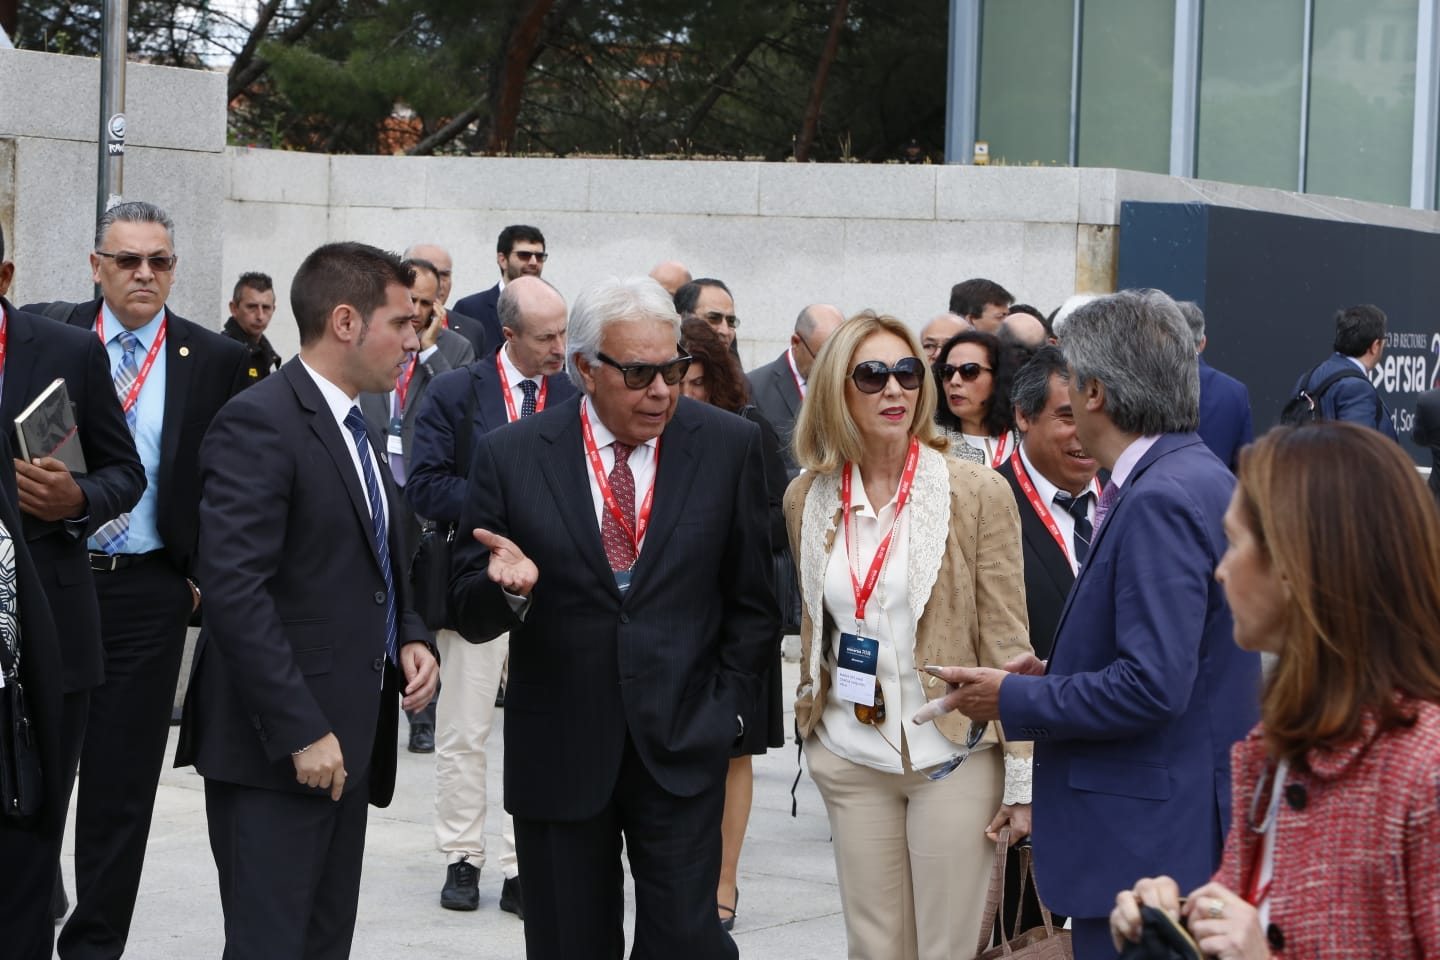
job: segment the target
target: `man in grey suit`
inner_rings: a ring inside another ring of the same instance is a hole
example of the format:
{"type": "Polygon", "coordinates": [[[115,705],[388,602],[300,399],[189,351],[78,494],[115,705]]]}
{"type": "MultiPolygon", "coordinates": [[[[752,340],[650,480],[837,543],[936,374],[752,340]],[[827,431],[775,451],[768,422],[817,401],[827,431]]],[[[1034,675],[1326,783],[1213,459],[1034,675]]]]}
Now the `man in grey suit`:
{"type": "Polygon", "coordinates": [[[788,478],[793,479],[799,472],[791,447],[791,435],[804,393],[806,380],[816,355],[830,335],[846,319],[838,307],[828,304],[811,304],[803,309],[797,317],[788,349],[773,361],[755,369],[748,374],[753,402],[779,435],[788,478]]]}
{"type": "MultiPolygon", "coordinates": [[[[386,393],[361,393],[359,401],[364,418],[371,429],[385,436],[390,471],[398,489],[403,492],[410,461],[416,414],[427,387],[434,378],[445,372],[463,367],[475,359],[474,347],[464,336],[444,326],[443,302],[438,311],[440,280],[438,268],[427,260],[412,259],[404,262],[414,271],[415,279],[410,293],[416,308],[412,322],[419,337],[420,350],[412,355],[403,369],[394,389],[386,393]]],[[[407,714],[410,720],[409,752],[430,753],[434,751],[435,706],[433,701],[423,708],[407,714]]],[[[411,543],[418,539],[419,524],[412,513],[408,519],[412,527],[409,536],[411,543]]]]}

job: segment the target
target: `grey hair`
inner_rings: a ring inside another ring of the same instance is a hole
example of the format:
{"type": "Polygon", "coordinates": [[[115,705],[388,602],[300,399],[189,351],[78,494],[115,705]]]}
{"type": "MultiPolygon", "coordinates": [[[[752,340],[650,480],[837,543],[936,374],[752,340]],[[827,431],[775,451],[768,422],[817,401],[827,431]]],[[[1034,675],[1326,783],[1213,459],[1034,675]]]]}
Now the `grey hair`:
{"type": "Polygon", "coordinates": [[[94,249],[98,250],[102,247],[109,229],[115,222],[142,223],[155,223],[163,225],[166,229],[172,251],[175,247],[174,223],[168,214],[156,205],[142,201],[129,201],[115,205],[105,212],[97,222],[94,244],[94,249]]]}
{"type": "Polygon", "coordinates": [[[1010,390],[1011,401],[1014,408],[1028,420],[1032,420],[1042,414],[1048,402],[1051,376],[1059,376],[1065,383],[1069,381],[1069,367],[1062,352],[1053,345],[1047,345],[1037,350],[1028,362],[1024,364],[1014,376],[1010,390]]]}
{"type": "Polygon", "coordinates": [[[1082,389],[1093,380],[1105,385],[1105,413],[1118,430],[1143,436],[1195,431],[1199,420],[1199,387],[1197,358],[1186,323],[1174,301],[1160,290],[1143,289],[1124,291],[1095,299],[1074,311],[1068,319],[1060,345],[1077,388],[1082,389]]]}
{"type": "Polygon", "coordinates": [[[605,330],[613,323],[647,321],[668,323],[678,344],[680,336],[680,319],[675,309],[672,297],[654,280],[647,276],[622,279],[611,278],[581,294],[576,300],[570,314],[566,334],[568,346],[567,371],[575,386],[584,392],[585,385],[575,360],[577,354],[592,368],[599,365],[598,355],[605,330]]]}
{"type": "Polygon", "coordinates": [[[1205,318],[1203,313],[1196,303],[1192,301],[1180,301],[1177,305],[1190,331],[1196,349],[1198,350],[1205,337],[1205,318]]]}
{"type": "MultiPolygon", "coordinates": [[[[511,292],[512,284],[507,283],[502,290],[497,302],[497,317],[501,327],[511,329],[517,334],[523,333],[525,329],[525,320],[520,307],[518,295],[511,292]]],[[[532,278],[540,282],[560,296],[563,304],[563,296],[555,286],[538,275],[532,278]]]]}
{"type": "Polygon", "coordinates": [[[1091,293],[1083,293],[1073,295],[1067,298],[1056,311],[1051,320],[1051,327],[1052,333],[1058,340],[1063,334],[1064,327],[1070,316],[1080,307],[1097,299],[1098,295],[1091,293]]]}

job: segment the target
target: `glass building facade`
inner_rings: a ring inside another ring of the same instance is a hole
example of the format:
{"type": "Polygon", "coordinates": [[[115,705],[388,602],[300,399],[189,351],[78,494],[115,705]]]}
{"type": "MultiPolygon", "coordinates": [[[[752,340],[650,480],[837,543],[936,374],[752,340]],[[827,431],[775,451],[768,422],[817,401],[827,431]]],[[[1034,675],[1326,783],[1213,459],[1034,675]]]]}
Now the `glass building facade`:
{"type": "Polygon", "coordinates": [[[948,160],[970,163],[977,141],[986,144],[991,164],[1116,167],[1436,209],[1440,141],[1440,53],[1434,0],[950,0],[952,43],[948,160]]]}

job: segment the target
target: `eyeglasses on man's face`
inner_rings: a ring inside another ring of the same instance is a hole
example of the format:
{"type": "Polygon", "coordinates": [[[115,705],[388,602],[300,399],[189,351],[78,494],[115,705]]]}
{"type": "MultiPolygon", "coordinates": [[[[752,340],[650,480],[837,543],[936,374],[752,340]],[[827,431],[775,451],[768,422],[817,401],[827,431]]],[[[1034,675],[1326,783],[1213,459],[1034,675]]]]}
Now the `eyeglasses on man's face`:
{"type": "Polygon", "coordinates": [[[657,375],[668,385],[676,385],[683,379],[693,359],[686,354],[664,363],[640,363],[622,364],[602,352],[596,355],[600,361],[620,371],[623,375],[625,386],[632,390],[641,390],[649,387],[657,375]]]}
{"type": "Polygon", "coordinates": [[[176,255],[151,255],[147,256],[128,252],[112,253],[96,250],[95,255],[112,260],[118,269],[125,271],[132,271],[138,269],[142,263],[147,263],[152,271],[158,273],[166,273],[173,269],[177,260],[176,255]]]}
{"type": "Polygon", "coordinates": [[[528,262],[533,259],[540,263],[545,263],[548,259],[548,253],[541,251],[518,249],[512,251],[511,255],[519,259],[523,262],[528,262]]]}

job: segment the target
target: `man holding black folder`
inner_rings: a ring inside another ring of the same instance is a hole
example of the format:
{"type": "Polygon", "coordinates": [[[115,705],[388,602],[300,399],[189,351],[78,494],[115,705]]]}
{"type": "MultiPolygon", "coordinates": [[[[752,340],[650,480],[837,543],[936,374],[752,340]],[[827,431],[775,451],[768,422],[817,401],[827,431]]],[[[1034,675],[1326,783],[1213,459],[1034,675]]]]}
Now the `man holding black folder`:
{"type": "MultiPolygon", "coordinates": [[[[8,290],[14,264],[4,260],[4,237],[0,234],[0,426],[12,438],[15,416],[55,379],[63,379],[73,404],[78,435],[89,472],[73,476],[58,459],[40,457],[34,463],[14,459],[24,535],[57,626],[62,673],[61,758],[62,782],[53,785],[65,795],[58,809],[66,810],[79,759],[91,691],[105,681],[105,665],[95,587],[87,556],[86,537],[136,504],[145,486],[144,471],[114,391],[103,346],[91,335],[14,308],[3,296],[8,290]]],[[[49,916],[51,884],[48,878],[39,883],[24,881],[37,911],[49,916]]],[[[53,843],[56,865],[65,823],[63,812],[58,823],[35,842],[53,843]]]]}
{"type": "Polygon", "coordinates": [[[65,960],[119,957],[127,938],[140,879],[188,621],[201,600],[193,572],[197,550],[200,442],[214,414],[247,383],[247,354],[239,344],[176,315],[165,306],[177,263],[173,223],[163,210],[146,202],[116,204],[100,219],[89,261],[104,297],[81,304],[49,304],[43,309],[101,347],[106,385],[124,411],[121,423],[134,437],[148,486],[134,509],[90,531],[88,564],[94,573],[105,652],[103,685],[92,695],[82,753],[75,821],[76,906],[59,937],[58,953],[65,960]]]}

